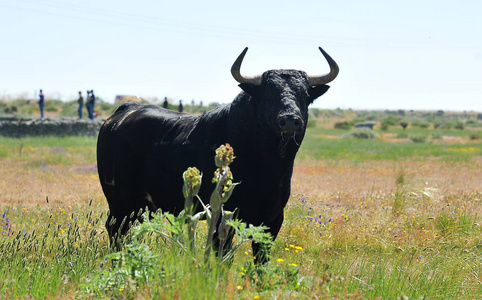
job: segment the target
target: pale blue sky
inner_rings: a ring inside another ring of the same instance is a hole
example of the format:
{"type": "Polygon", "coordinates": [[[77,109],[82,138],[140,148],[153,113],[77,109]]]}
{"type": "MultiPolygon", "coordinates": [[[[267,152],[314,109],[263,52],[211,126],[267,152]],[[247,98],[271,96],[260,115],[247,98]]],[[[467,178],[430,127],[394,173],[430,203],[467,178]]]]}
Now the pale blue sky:
{"type": "Polygon", "coordinates": [[[213,102],[230,102],[240,90],[230,73],[230,66],[245,46],[250,47],[241,70],[246,74],[261,73],[266,70],[284,68],[305,70],[309,73],[325,73],[329,68],[316,47],[322,46],[340,65],[340,75],[331,85],[329,92],[315,102],[315,107],[325,108],[384,109],[431,109],[482,111],[482,1],[407,0],[403,1],[230,1],[164,1],[14,0],[0,0],[0,96],[26,94],[32,98],[40,87],[49,96],[72,101],[79,90],[94,89],[97,96],[112,103],[116,94],[126,94],[154,97],[213,102]]]}

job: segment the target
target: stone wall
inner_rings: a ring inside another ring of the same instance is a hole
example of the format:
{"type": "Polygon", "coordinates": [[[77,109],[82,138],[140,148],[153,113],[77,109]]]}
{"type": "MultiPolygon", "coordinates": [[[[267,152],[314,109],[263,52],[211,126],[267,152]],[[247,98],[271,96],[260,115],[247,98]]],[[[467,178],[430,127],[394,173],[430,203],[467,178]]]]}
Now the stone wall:
{"type": "Polygon", "coordinates": [[[10,137],[41,136],[47,136],[51,135],[58,136],[97,136],[101,126],[104,123],[105,119],[97,119],[91,120],[84,118],[85,119],[80,119],[73,117],[49,117],[41,119],[39,118],[21,118],[10,116],[0,117],[0,135],[10,137]]]}

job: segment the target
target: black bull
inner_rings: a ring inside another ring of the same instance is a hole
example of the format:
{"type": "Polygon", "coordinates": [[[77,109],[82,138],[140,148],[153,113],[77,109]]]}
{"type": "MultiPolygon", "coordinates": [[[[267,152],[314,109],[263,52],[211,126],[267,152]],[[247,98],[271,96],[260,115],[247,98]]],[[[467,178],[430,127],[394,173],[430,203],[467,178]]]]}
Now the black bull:
{"type": "MultiPolygon", "coordinates": [[[[319,48],[330,66],[330,72],[324,75],[310,76],[303,71],[291,70],[268,70],[260,76],[242,76],[240,69],[247,47],[234,63],[231,71],[243,91],[236,97],[232,103],[198,115],[179,113],[150,105],[146,106],[131,101],[121,105],[103,125],[98,136],[97,152],[98,170],[101,184],[109,205],[110,213],[106,225],[111,242],[117,234],[125,235],[131,222],[139,218],[137,212],[147,207],[152,211],[161,210],[178,214],[184,207],[182,174],[188,167],[195,166],[203,172],[205,180],[198,195],[207,202],[215,185],[209,183],[215,169],[214,160],[214,150],[222,144],[228,143],[233,147],[236,158],[230,166],[236,183],[241,181],[225,206],[226,210],[237,211],[238,217],[248,224],[267,226],[274,239],[277,235],[284,219],[283,211],[290,195],[294,159],[305,134],[309,105],[328,90],[327,83],[335,79],[338,73],[338,66],[328,54],[319,48]]],[[[259,245],[253,244],[253,253],[258,253],[259,245]]]]}

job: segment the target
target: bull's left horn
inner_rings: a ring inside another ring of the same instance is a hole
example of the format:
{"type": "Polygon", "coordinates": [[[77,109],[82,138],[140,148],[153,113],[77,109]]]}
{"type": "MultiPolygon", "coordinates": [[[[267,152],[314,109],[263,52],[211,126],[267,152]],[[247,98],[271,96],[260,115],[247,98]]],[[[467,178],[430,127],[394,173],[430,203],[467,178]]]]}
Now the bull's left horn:
{"type": "Polygon", "coordinates": [[[334,80],[337,76],[339,72],[339,68],[336,62],[320,47],[319,48],[319,49],[327,61],[330,67],[330,72],[326,74],[322,75],[314,75],[316,76],[310,75],[308,77],[310,87],[311,86],[321,85],[326,84],[334,80]]]}
{"type": "Polygon", "coordinates": [[[245,76],[241,75],[240,70],[242,62],[246,53],[248,49],[248,47],[246,47],[238,57],[232,66],[231,71],[232,75],[237,82],[242,83],[246,83],[255,85],[259,86],[262,82],[262,77],[258,75],[259,76],[245,76]]]}

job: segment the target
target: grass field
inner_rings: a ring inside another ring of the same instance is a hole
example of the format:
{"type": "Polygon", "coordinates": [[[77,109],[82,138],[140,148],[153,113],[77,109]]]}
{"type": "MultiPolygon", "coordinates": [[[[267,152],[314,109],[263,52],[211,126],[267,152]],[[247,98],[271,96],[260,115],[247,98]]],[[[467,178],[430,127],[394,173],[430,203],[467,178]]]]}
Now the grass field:
{"type": "Polygon", "coordinates": [[[252,272],[250,247],[241,248],[230,269],[204,268],[163,243],[147,242],[155,256],[138,257],[150,268],[150,276],[139,277],[135,274],[116,274],[115,281],[105,282],[105,277],[112,272],[112,265],[106,256],[110,253],[104,228],[107,206],[98,181],[95,160],[95,138],[36,138],[16,139],[0,138],[0,211],[2,215],[2,233],[0,237],[0,266],[3,271],[0,277],[0,298],[85,298],[240,299],[304,298],[393,299],[407,297],[411,299],[476,299],[482,295],[482,142],[468,139],[466,131],[421,143],[395,138],[396,132],[389,132],[375,140],[345,139],[339,137],[347,131],[316,127],[309,129],[295,165],[291,198],[287,208],[286,219],[273,249],[271,261],[263,273],[252,272]]]}

